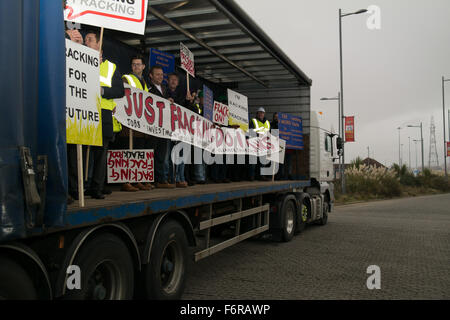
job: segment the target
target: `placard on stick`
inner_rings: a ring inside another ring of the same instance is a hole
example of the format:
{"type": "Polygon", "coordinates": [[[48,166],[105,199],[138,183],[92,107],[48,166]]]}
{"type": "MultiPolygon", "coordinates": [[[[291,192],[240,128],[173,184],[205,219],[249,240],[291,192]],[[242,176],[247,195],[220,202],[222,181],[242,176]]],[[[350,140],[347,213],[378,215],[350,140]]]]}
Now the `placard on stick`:
{"type": "Polygon", "coordinates": [[[154,182],[154,154],[153,150],[109,150],[107,156],[107,171],[108,183],[133,183],[154,182]]]}
{"type": "Polygon", "coordinates": [[[228,122],[229,110],[228,106],[219,102],[215,101],[214,100],[213,118],[213,122],[217,124],[224,125],[228,125],[228,122]]]}
{"type": "Polygon", "coordinates": [[[64,17],[66,21],[74,22],[116,30],[143,35],[145,32],[145,27],[147,14],[148,0],[116,1],[92,0],[67,0],[67,4],[64,13],[64,17]]]}

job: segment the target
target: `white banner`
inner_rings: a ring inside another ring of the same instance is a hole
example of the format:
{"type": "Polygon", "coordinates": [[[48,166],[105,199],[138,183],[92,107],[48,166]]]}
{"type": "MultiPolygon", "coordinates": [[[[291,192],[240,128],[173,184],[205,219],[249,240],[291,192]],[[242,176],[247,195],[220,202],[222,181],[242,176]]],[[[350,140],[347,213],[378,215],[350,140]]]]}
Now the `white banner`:
{"type": "Polygon", "coordinates": [[[229,117],[229,125],[239,125],[242,130],[247,131],[249,127],[248,110],[248,98],[241,94],[232,90],[228,89],[227,93],[228,97],[229,117]]]}
{"type": "Polygon", "coordinates": [[[107,171],[108,183],[125,183],[154,182],[154,154],[153,150],[108,150],[107,159],[107,171]]]}
{"type": "Polygon", "coordinates": [[[182,43],[180,41],[180,54],[181,68],[188,72],[188,73],[194,77],[195,77],[194,56],[194,55],[189,49],[189,48],[182,43]]]}
{"type": "Polygon", "coordinates": [[[214,123],[227,126],[228,124],[229,109],[227,105],[221,103],[216,101],[214,101],[213,116],[213,121],[214,123]]]}
{"type": "Polygon", "coordinates": [[[102,134],[99,73],[99,52],[74,42],[70,40],[66,39],[66,131],[67,143],[74,144],[100,146],[102,145],[102,134]]]}
{"type": "Polygon", "coordinates": [[[212,122],[190,110],[179,105],[170,103],[168,100],[124,84],[125,90],[125,97],[115,100],[117,104],[114,115],[122,125],[145,134],[187,143],[216,154],[241,154],[264,155],[280,151],[278,138],[270,134],[263,136],[257,136],[252,129],[247,135],[242,129],[222,128],[217,128],[212,122]]]}
{"type": "Polygon", "coordinates": [[[73,22],[116,30],[143,35],[145,32],[145,28],[147,13],[148,0],[88,0],[67,0],[67,5],[64,14],[64,20],[73,22]]]}

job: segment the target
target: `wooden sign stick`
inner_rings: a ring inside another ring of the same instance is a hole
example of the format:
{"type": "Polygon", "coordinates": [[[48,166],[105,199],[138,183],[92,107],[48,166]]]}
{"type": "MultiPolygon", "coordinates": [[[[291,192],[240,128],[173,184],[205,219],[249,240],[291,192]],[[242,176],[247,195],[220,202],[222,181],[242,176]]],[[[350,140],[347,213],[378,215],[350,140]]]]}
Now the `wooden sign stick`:
{"type": "Polygon", "coordinates": [[[84,190],[83,171],[82,150],[82,145],[77,144],[77,162],[78,182],[78,188],[79,204],[80,208],[85,206],[84,195],[84,190]]]}
{"type": "MultiPolygon", "coordinates": [[[[86,154],[85,172],[85,181],[88,181],[89,160],[90,154],[90,146],[88,146],[86,154]]],[[[99,50],[100,54],[102,54],[102,49],[103,39],[104,29],[102,26],[100,33],[99,50]]]]}

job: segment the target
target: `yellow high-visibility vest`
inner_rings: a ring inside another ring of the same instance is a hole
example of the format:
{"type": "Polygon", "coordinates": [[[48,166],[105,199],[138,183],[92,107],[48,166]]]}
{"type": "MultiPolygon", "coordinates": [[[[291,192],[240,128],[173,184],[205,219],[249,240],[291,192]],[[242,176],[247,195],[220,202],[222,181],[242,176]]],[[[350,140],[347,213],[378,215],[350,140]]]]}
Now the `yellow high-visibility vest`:
{"type": "MultiPolygon", "coordinates": [[[[100,83],[101,87],[107,87],[112,88],[112,81],[116,68],[115,64],[107,60],[106,60],[101,63],[100,68],[100,83]]],[[[109,99],[101,98],[101,108],[107,110],[112,110],[117,106],[113,99],[109,99]]],[[[113,123],[113,132],[120,132],[122,129],[122,125],[116,120],[114,116],[112,117],[113,123]]]]}
{"type": "Polygon", "coordinates": [[[195,104],[196,107],[198,111],[198,114],[201,114],[202,110],[203,109],[201,109],[199,104],[195,104]]]}
{"type": "Polygon", "coordinates": [[[146,83],[144,81],[145,87],[142,87],[142,84],[140,80],[133,74],[128,74],[130,75],[123,75],[122,78],[127,80],[128,84],[133,87],[148,92],[149,90],[146,83]]]}
{"type": "Polygon", "coordinates": [[[270,123],[267,119],[265,123],[263,123],[257,119],[255,118],[252,119],[255,129],[255,130],[257,133],[264,134],[270,131],[270,123]]]}

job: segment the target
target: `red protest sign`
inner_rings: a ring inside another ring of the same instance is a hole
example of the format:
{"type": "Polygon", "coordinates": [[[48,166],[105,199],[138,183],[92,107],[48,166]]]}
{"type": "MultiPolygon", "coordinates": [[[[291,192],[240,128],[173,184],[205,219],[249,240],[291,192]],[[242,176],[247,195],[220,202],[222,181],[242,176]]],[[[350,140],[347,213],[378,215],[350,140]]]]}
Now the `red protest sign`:
{"type": "Polygon", "coordinates": [[[194,56],[194,54],[189,50],[187,46],[180,42],[180,54],[181,68],[188,72],[188,73],[194,77],[195,77],[194,56]]]}
{"type": "Polygon", "coordinates": [[[228,106],[219,102],[215,101],[214,100],[213,118],[213,122],[219,124],[224,125],[228,125],[228,119],[229,111],[228,106]]]}
{"type": "Polygon", "coordinates": [[[109,150],[107,156],[107,167],[108,183],[124,183],[129,182],[133,183],[144,182],[154,182],[154,154],[153,150],[109,150]]]}
{"type": "Polygon", "coordinates": [[[355,135],[354,120],[354,116],[350,116],[352,117],[345,117],[345,142],[355,142],[355,135]]]}

